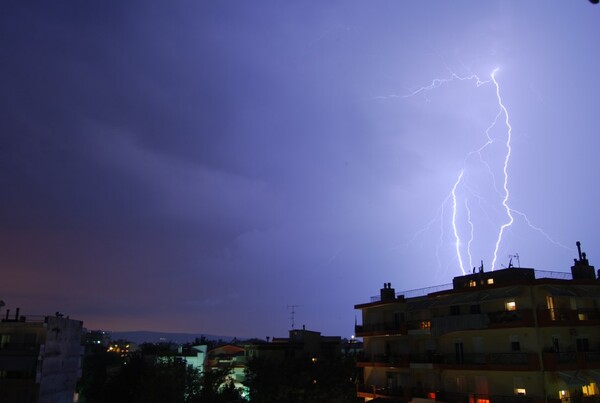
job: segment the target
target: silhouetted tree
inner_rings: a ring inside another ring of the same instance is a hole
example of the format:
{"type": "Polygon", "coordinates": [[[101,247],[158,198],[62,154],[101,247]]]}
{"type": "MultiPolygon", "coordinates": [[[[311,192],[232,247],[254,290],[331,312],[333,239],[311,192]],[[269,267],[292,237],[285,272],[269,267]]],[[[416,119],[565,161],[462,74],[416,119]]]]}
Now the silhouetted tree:
{"type": "Polygon", "coordinates": [[[97,356],[87,357],[84,367],[99,367],[93,381],[89,378],[93,371],[88,371],[84,373],[80,389],[80,402],[85,403],[193,403],[213,403],[238,402],[240,395],[236,390],[228,387],[220,388],[222,384],[226,384],[229,370],[225,368],[202,373],[188,365],[185,361],[179,360],[174,357],[165,357],[157,361],[155,356],[132,355],[112,370],[107,370],[108,366],[97,364],[107,357],[120,356],[99,351],[97,356]]]}
{"type": "Polygon", "coordinates": [[[314,403],[318,402],[333,403],[344,403],[357,402],[354,380],[355,368],[355,363],[353,359],[339,358],[313,360],[309,357],[303,356],[298,358],[288,357],[283,360],[277,360],[261,357],[255,358],[249,361],[246,374],[246,383],[250,390],[250,397],[252,402],[265,403],[283,402],[288,403],[314,403]]]}

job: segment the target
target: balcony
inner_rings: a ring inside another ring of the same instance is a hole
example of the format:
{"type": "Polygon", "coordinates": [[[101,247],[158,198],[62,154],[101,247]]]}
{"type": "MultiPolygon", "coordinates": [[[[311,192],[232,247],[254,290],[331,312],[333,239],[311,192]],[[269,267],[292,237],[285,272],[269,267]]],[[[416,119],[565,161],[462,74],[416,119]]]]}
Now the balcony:
{"type": "Polygon", "coordinates": [[[517,352],[513,353],[466,354],[460,355],[455,354],[433,355],[432,362],[438,367],[442,369],[462,369],[485,370],[503,370],[507,371],[514,370],[526,371],[531,370],[539,370],[539,364],[538,355],[534,353],[526,353],[517,352]]]}
{"type": "Polygon", "coordinates": [[[540,309],[538,312],[538,320],[539,326],[577,326],[600,325],[600,311],[593,309],[579,309],[575,310],[569,309],[540,309]]]}
{"type": "Polygon", "coordinates": [[[600,352],[542,352],[544,369],[549,371],[566,370],[595,369],[600,369],[600,352]]]}
{"type": "Polygon", "coordinates": [[[523,395],[494,395],[474,394],[451,392],[449,393],[441,393],[440,400],[450,403],[543,403],[542,397],[523,395]]]}
{"type": "Polygon", "coordinates": [[[358,337],[380,336],[389,335],[407,335],[407,327],[405,323],[391,322],[382,322],[382,323],[355,325],[355,335],[358,337]]]}
{"type": "MultiPolygon", "coordinates": [[[[493,329],[519,327],[534,327],[533,310],[517,310],[511,311],[503,310],[484,313],[467,313],[455,315],[449,315],[432,318],[431,322],[425,321],[420,321],[430,323],[431,333],[438,336],[451,332],[459,331],[472,330],[493,329]]],[[[409,323],[408,329],[410,330],[418,325],[418,323],[409,323]]]]}
{"type": "Polygon", "coordinates": [[[377,367],[400,368],[407,368],[409,364],[409,358],[408,354],[360,354],[357,358],[356,367],[377,367]]]}
{"type": "Polygon", "coordinates": [[[489,312],[487,315],[489,320],[489,328],[515,327],[534,326],[533,310],[520,310],[508,311],[504,310],[504,311],[489,312]]]}
{"type": "Polygon", "coordinates": [[[373,385],[358,384],[357,387],[357,397],[362,398],[368,398],[399,399],[403,399],[404,395],[404,391],[401,387],[394,388],[384,387],[373,385]]]}
{"type": "Polygon", "coordinates": [[[547,399],[547,403],[600,403],[600,396],[581,396],[579,397],[566,397],[562,399],[556,398],[549,398],[547,399]]]}

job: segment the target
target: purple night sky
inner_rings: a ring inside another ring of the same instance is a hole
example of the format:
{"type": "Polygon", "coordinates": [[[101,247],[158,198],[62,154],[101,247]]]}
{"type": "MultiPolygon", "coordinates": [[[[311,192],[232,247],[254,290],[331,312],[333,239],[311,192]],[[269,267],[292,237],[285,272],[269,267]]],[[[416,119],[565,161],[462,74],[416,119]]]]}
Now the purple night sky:
{"type": "Polygon", "coordinates": [[[509,255],[519,254],[521,267],[568,272],[579,239],[593,264],[600,265],[599,211],[600,133],[600,7],[585,0],[529,1],[437,1],[433,2],[137,1],[55,1],[38,4],[4,0],[0,6],[0,185],[0,299],[24,315],[63,312],[92,329],[194,332],[247,337],[283,336],[291,326],[289,305],[296,305],[295,324],[330,335],[352,335],[356,304],[366,302],[388,281],[398,291],[448,283],[455,277],[481,263],[490,270],[500,227],[515,219],[503,232],[494,268],[508,265],[509,255]]]}

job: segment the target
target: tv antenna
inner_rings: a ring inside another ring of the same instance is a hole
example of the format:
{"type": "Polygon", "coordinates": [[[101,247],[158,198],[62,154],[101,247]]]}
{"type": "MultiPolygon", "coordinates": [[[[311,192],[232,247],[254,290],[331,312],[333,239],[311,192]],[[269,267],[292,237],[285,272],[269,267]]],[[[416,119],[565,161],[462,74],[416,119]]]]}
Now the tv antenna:
{"type": "Polygon", "coordinates": [[[303,306],[301,305],[287,305],[287,309],[290,310],[291,329],[294,330],[295,328],[295,320],[296,308],[303,306]]]}
{"type": "Polygon", "coordinates": [[[518,253],[513,254],[515,255],[508,255],[509,259],[509,263],[508,268],[513,268],[515,267],[513,264],[513,258],[516,260],[517,264],[516,268],[517,267],[520,268],[520,258],[518,253]]]}

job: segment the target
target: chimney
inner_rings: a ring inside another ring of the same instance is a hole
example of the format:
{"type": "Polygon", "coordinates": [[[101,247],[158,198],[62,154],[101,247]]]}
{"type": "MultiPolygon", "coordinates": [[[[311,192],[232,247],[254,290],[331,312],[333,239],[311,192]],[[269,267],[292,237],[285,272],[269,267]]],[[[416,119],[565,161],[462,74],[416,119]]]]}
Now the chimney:
{"type": "Polygon", "coordinates": [[[579,259],[574,259],[574,264],[571,268],[571,271],[573,280],[592,280],[596,279],[596,275],[594,266],[589,265],[589,262],[587,258],[586,253],[581,251],[581,244],[578,240],[576,243],[579,259]]]}
{"type": "Polygon", "coordinates": [[[18,321],[19,317],[20,308],[18,306],[16,309],[15,317],[15,321],[18,321]]]}
{"type": "Polygon", "coordinates": [[[384,283],[384,288],[380,289],[380,293],[381,301],[393,301],[395,298],[395,289],[391,288],[391,283],[384,283]]]}

